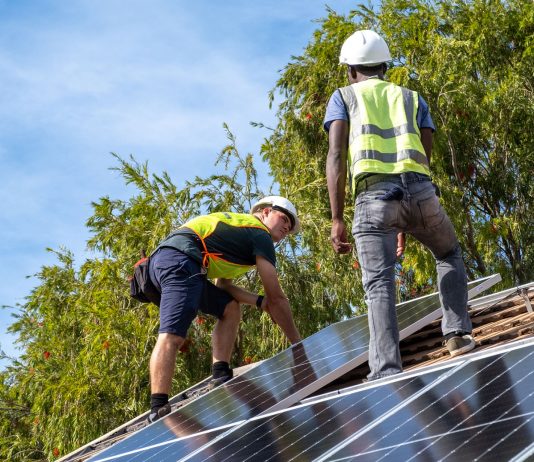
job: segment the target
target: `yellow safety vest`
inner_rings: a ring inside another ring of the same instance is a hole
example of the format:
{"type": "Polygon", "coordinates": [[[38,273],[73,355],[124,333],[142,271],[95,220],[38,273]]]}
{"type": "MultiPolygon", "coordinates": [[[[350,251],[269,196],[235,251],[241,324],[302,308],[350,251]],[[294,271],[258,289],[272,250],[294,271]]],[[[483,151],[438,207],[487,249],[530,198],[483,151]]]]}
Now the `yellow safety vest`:
{"type": "Polygon", "coordinates": [[[251,270],[256,265],[242,265],[225,260],[220,253],[213,253],[209,252],[206,240],[215,230],[220,221],[234,227],[242,227],[259,228],[264,230],[270,235],[269,229],[255,217],[250,214],[242,214],[227,212],[220,212],[197,217],[185,223],[181,228],[187,228],[193,231],[199,238],[203,247],[202,253],[203,257],[202,265],[207,269],[207,276],[210,278],[226,278],[231,279],[242,275],[251,270]]]}
{"type": "Polygon", "coordinates": [[[355,191],[358,177],[368,173],[395,174],[413,172],[430,175],[429,164],[421,140],[416,118],[418,106],[418,96],[416,92],[376,78],[372,78],[339,89],[348,112],[350,120],[348,154],[349,173],[352,191],[355,191]]]}

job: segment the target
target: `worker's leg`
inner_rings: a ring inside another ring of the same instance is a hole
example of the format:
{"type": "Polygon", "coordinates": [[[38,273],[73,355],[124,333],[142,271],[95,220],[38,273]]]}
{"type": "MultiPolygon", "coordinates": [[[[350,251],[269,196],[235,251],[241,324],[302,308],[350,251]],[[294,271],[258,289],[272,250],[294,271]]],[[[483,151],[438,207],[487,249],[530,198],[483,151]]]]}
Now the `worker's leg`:
{"type": "Polygon", "coordinates": [[[184,342],[184,338],[179,336],[167,333],[163,333],[159,335],[150,359],[150,367],[151,389],[151,394],[164,394],[169,395],[175,368],[177,352],[184,342]]]}
{"type": "Polygon", "coordinates": [[[184,254],[172,248],[161,248],[151,258],[149,271],[152,281],[161,294],[159,335],[150,360],[151,402],[151,421],[158,419],[158,411],[166,405],[171,389],[178,349],[182,346],[189,327],[197,312],[198,307],[202,298],[206,282],[205,276],[200,270],[200,265],[184,254]]]}
{"type": "Polygon", "coordinates": [[[219,361],[223,361],[229,363],[236,338],[241,317],[241,310],[237,301],[233,300],[226,305],[222,318],[218,319],[215,325],[212,335],[212,342],[213,364],[219,361]]]}
{"type": "Polygon", "coordinates": [[[472,329],[472,324],[467,309],[467,277],[459,243],[448,253],[440,257],[436,256],[436,265],[438,277],[438,284],[441,302],[443,310],[442,329],[444,336],[456,332],[471,333],[472,329]]]}
{"type": "Polygon", "coordinates": [[[399,347],[399,336],[395,304],[395,283],[396,231],[383,232],[359,233],[355,235],[359,261],[362,271],[362,279],[368,311],[369,333],[369,364],[370,370],[369,381],[401,372],[402,368],[399,347]]]}
{"type": "Polygon", "coordinates": [[[356,242],[368,310],[369,334],[369,364],[370,368],[369,381],[401,372],[402,368],[399,347],[399,334],[395,306],[396,302],[395,285],[395,267],[397,240],[397,229],[400,201],[378,199],[399,186],[393,183],[378,183],[359,195],[356,204],[353,232],[356,242]]]}
{"type": "Polygon", "coordinates": [[[430,181],[426,182],[410,185],[410,189],[413,203],[414,211],[419,221],[410,232],[413,236],[430,249],[435,258],[438,278],[438,285],[443,312],[442,329],[444,335],[459,331],[470,334],[472,326],[467,310],[467,280],[464,263],[462,258],[461,251],[454,228],[449,218],[441,206],[430,181]]]}
{"type": "Polygon", "coordinates": [[[232,298],[228,293],[208,281],[202,302],[200,308],[202,312],[212,315],[218,318],[212,333],[212,357],[213,361],[212,370],[213,385],[216,386],[228,380],[233,377],[233,372],[230,366],[230,362],[231,356],[235,342],[241,317],[241,309],[239,303],[232,298]]]}

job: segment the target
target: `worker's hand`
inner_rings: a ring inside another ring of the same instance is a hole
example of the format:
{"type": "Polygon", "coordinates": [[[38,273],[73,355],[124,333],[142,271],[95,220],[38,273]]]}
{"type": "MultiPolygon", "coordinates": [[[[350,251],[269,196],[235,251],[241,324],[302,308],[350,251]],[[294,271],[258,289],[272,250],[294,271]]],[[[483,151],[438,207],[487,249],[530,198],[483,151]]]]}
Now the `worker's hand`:
{"type": "Polygon", "coordinates": [[[344,254],[348,253],[352,251],[352,246],[347,240],[346,230],[344,222],[341,220],[335,220],[332,222],[331,237],[331,242],[334,249],[336,253],[340,254],[344,254]]]}
{"type": "Polygon", "coordinates": [[[276,323],[273,318],[271,312],[271,307],[269,306],[269,302],[266,296],[265,295],[261,305],[261,310],[267,313],[270,317],[272,321],[276,324],[276,323]]]}
{"type": "Polygon", "coordinates": [[[396,254],[397,258],[399,258],[403,255],[405,248],[405,233],[398,233],[397,238],[397,247],[396,254]]]}
{"type": "Polygon", "coordinates": [[[261,304],[261,310],[267,312],[268,314],[270,310],[269,307],[269,303],[268,299],[266,295],[265,294],[261,304]]]}

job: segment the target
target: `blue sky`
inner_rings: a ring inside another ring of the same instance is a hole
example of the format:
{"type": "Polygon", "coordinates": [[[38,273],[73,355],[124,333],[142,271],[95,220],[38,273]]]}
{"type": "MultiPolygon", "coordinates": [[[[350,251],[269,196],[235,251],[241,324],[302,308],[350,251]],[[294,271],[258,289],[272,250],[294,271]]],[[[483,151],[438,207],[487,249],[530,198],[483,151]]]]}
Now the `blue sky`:
{"type": "MultiPolygon", "coordinates": [[[[114,164],[110,151],[125,157],[132,153],[139,161],[148,160],[152,172],[168,171],[176,184],[212,173],[214,158],[227,141],[221,125],[226,122],[236,136],[240,151],[257,153],[265,133],[249,125],[249,121],[274,122],[274,111],[269,110],[267,94],[292,55],[300,54],[318,25],[312,20],[326,16],[325,2],[310,0],[218,1],[146,0],[0,0],[0,196],[2,200],[0,219],[0,249],[3,263],[0,267],[0,305],[23,303],[36,281],[28,276],[37,272],[42,265],[55,263],[54,257],[45,249],[63,246],[73,251],[79,263],[86,257],[85,244],[89,236],[84,224],[91,213],[90,203],[103,195],[125,196],[125,188],[117,173],[109,170],[114,164]]],[[[13,338],[4,331],[12,321],[11,309],[0,311],[0,347],[11,355],[17,355],[13,338]]],[[[339,13],[348,13],[359,1],[331,0],[326,3],[339,13]]]]}

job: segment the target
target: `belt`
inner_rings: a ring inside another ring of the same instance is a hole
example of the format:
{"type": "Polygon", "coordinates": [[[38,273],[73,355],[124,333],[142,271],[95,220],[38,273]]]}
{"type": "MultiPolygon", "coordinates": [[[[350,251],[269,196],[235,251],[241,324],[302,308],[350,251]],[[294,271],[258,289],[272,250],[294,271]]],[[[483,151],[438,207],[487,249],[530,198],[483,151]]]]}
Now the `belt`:
{"type": "Polygon", "coordinates": [[[401,184],[407,183],[405,184],[428,181],[432,181],[430,177],[426,175],[415,172],[405,172],[407,173],[395,174],[371,174],[363,177],[357,180],[355,189],[356,193],[356,197],[361,192],[368,189],[371,186],[377,183],[384,182],[389,182],[401,184]]]}

